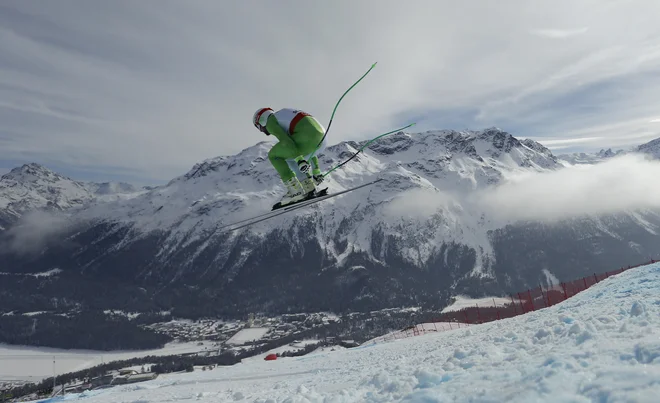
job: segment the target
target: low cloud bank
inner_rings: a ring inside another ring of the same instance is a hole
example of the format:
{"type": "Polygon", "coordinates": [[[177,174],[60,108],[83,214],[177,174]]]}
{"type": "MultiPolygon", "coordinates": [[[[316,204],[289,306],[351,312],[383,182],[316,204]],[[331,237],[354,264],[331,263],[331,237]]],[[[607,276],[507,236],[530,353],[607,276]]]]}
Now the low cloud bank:
{"type": "Polygon", "coordinates": [[[37,253],[50,242],[56,241],[58,237],[64,234],[71,229],[71,223],[69,219],[52,212],[35,210],[24,215],[18,224],[12,227],[3,234],[3,239],[0,243],[0,253],[7,253],[26,254],[37,253]]]}
{"type": "Polygon", "coordinates": [[[491,219],[510,221],[527,220],[549,222],[589,215],[614,214],[633,210],[656,209],[660,210],[660,162],[638,154],[628,154],[594,165],[581,165],[564,168],[553,172],[519,174],[508,177],[500,184],[467,194],[459,194],[441,190],[437,191],[418,189],[410,192],[392,202],[387,212],[391,214],[401,214],[416,216],[420,218],[428,217],[439,209],[463,210],[464,214],[475,216],[484,215],[491,219]]]}

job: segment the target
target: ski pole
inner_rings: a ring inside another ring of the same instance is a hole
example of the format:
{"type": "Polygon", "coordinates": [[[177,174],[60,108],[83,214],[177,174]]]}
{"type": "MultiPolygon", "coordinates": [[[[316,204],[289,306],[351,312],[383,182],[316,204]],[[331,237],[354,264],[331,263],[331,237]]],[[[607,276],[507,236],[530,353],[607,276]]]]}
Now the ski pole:
{"type": "Polygon", "coordinates": [[[326,137],[329,130],[331,126],[335,113],[339,105],[342,100],[347,94],[349,92],[376,66],[377,62],[375,62],[360,79],[359,79],[347,90],[345,92],[340,98],[336,104],[334,108],[327,128],[321,140],[314,151],[309,157],[308,159],[311,160],[320,147],[326,137]]]}

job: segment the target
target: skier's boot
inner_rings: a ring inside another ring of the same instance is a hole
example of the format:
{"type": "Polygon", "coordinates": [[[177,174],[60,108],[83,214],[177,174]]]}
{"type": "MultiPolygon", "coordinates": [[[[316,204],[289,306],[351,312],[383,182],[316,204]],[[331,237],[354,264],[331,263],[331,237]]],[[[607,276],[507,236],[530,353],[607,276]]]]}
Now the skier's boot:
{"type": "Polygon", "coordinates": [[[312,177],[308,177],[303,181],[301,183],[304,192],[306,196],[314,196],[316,192],[316,185],[314,180],[312,177]]]}
{"type": "Polygon", "coordinates": [[[287,181],[285,185],[287,189],[287,193],[282,197],[281,201],[277,204],[279,207],[288,205],[304,199],[306,195],[302,186],[295,175],[294,177],[287,181]]]}
{"type": "Polygon", "coordinates": [[[314,191],[313,195],[316,197],[323,196],[327,194],[328,188],[326,187],[320,190],[316,187],[320,185],[324,180],[324,176],[322,174],[318,173],[311,176],[313,177],[308,177],[306,181],[305,182],[309,181],[309,187],[314,187],[314,191]]]}

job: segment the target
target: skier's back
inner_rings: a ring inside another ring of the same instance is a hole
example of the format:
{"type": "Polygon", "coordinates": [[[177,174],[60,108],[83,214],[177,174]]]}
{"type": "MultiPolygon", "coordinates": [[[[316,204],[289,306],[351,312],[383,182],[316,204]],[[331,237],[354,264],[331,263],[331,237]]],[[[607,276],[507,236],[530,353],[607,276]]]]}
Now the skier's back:
{"type": "Polygon", "coordinates": [[[311,154],[315,152],[317,147],[324,137],[325,130],[318,120],[309,114],[301,110],[286,108],[274,112],[272,108],[259,108],[253,116],[253,123],[256,128],[267,135],[274,135],[279,141],[269,152],[269,160],[280,176],[287,189],[286,193],[280,202],[281,207],[303,199],[316,191],[316,187],[323,179],[319,164],[318,158],[315,154],[311,159],[312,169],[311,176],[309,172],[311,166],[307,160],[311,154]],[[297,163],[299,170],[308,176],[301,184],[295,174],[288,165],[287,160],[293,160],[297,163]]]}

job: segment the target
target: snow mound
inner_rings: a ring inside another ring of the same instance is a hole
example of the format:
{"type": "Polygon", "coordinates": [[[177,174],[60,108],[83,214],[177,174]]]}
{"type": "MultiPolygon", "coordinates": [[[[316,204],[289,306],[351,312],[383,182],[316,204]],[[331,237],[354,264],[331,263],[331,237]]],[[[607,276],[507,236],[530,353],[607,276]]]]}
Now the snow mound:
{"type": "Polygon", "coordinates": [[[347,350],[267,361],[259,360],[209,371],[163,376],[138,386],[128,385],[105,390],[96,395],[84,397],[85,402],[161,402],[173,399],[206,402],[391,402],[552,402],[625,401],[654,402],[660,394],[660,263],[633,269],[607,279],[568,300],[554,306],[517,317],[459,329],[403,339],[395,342],[363,346],[347,350]]]}

